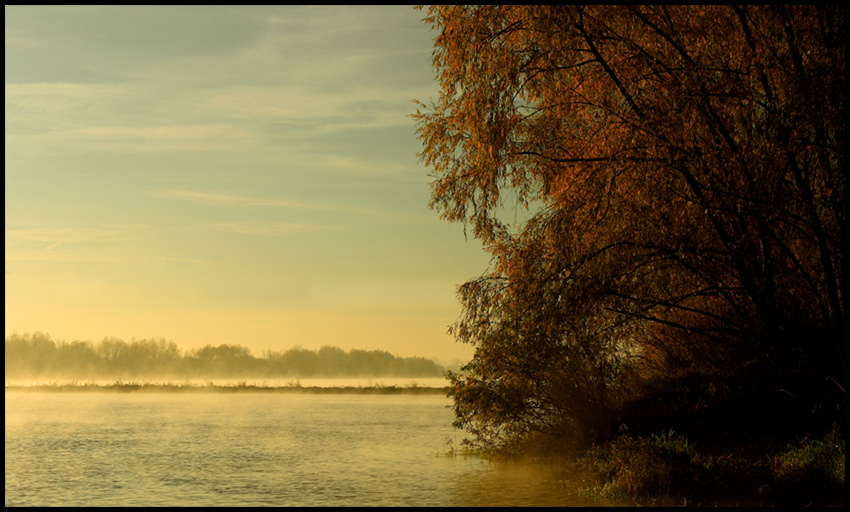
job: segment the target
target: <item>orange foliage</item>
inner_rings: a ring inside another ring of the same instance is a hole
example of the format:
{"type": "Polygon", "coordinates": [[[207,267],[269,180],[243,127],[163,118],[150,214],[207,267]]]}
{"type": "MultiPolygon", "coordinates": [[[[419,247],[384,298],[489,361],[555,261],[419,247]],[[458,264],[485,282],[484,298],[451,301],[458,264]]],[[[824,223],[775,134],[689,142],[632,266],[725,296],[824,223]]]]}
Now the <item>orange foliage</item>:
{"type": "Polygon", "coordinates": [[[568,381],[590,395],[603,379],[614,390],[618,375],[650,354],[679,354],[665,361],[706,370],[756,362],[784,374],[808,365],[840,377],[844,370],[845,304],[843,291],[844,218],[844,11],[833,6],[736,7],[732,6],[526,6],[432,6],[424,20],[437,31],[433,56],[441,97],[414,113],[423,144],[422,159],[433,171],[431,204],[447,220],[466,223],[493,253],[490,272],[460,288],[465,314],[452,329],[460,340],[476,344],[478,351],[468,372],[528,389],[512,413],[525,419],[566,411],[559,399],[539,400],[540,393],[554,393],[548,383],[568,381]],[[533,210],[531,220],[515,227],[503,220],[504,201],[509,198],[533,210]],[[580,377],[574,362],[581,359],[595,369],[580,377]]]}

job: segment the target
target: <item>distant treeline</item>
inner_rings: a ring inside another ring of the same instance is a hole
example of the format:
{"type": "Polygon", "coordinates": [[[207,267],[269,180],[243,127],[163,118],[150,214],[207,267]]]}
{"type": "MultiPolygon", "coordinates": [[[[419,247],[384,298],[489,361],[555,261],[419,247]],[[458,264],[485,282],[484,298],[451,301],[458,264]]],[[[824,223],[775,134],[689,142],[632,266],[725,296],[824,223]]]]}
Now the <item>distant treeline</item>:
{"type": "Polygon", "coordinates": [[[224,344],[181,352],[175,343],[161,338],[124,341],[113,337],[107,337],[97,343],[86,341],[53,341],[48,333],[36,333],[14,334],[5,339],[5,379],[54,378],[90,379],[95,378],[187,378],[362,377],[439,377],[443,375],[443,367],[425,357],[398,357],[381,350],[345,350],[331,346],[325,346],[316,351],[295,347],[283,352],[266,350],[261,357],[255,357],[247,347],[224,344]]]}

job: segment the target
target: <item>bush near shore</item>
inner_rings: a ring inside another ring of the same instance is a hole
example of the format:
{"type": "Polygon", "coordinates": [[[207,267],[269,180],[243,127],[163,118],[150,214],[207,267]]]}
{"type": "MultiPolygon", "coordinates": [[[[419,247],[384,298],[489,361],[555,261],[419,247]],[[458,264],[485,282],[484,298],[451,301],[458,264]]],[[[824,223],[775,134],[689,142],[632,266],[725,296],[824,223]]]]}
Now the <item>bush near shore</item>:
{"type": "Polygon", "coordinates": [[[670,431],[658,435],[634,436],[625,431],[613,440],[558,463],[566,479],[580,480],[580,494],[588,497],[643,506],[845,506],[845,442],[843,434],[836,425],[819,437],[785,438],[766,438],[757,443],[737,444],[720,440],[714,443],[691,443],[685,435],[670,431]]]}

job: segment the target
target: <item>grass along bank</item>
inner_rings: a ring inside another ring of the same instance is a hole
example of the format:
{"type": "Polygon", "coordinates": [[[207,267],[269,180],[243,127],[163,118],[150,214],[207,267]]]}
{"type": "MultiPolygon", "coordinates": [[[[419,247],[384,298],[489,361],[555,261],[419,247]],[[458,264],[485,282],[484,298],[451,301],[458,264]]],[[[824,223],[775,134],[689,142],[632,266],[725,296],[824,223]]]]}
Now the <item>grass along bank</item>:
{"type": "Polygon", "coordinates": [[[613,441],[593,448],[564,464],[565,472],[582,475],[582,493],[588,496],[616,500],[630,500],[639,505],[724,506],[845,506],[845,442],[843,434],[834,426],[829,432],[819,438],[786,439],[764,439],[759,442],[739,445],[720,442],[715,445],[702,445],[689,442],[688,438],[673,431],[647,437],[635,437],[624,432],[613,441]]]}

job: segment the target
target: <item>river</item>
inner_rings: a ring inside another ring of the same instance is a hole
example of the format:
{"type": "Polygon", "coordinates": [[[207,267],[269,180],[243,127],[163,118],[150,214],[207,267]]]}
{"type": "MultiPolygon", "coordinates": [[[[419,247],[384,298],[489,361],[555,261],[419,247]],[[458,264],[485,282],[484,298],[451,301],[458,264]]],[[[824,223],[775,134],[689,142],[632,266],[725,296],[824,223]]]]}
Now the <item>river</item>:
{"type": "Polygon", "coordinates": [[[603,504],[579,497],[574,486],[543,467],[515,464],[495,464],[477,458],[447,455],[450,446],[459,442],[463,435],[451,427],[452,414],[448,398],[441,395],[387,395],[274,393],[88,392],[5,392],[5,506],[591,506],[603,504]]]}

